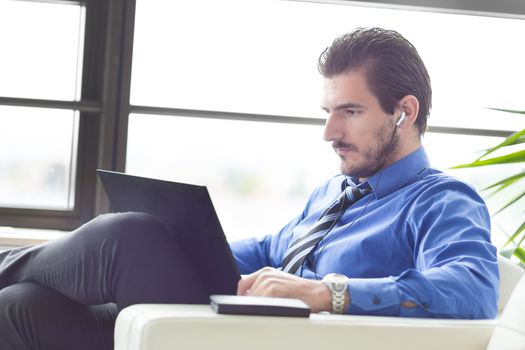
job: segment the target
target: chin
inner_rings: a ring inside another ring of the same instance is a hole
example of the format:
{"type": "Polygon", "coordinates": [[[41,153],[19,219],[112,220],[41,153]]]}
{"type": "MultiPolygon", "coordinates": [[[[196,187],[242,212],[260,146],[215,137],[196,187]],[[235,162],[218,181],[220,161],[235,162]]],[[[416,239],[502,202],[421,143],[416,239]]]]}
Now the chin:
{"type": "Polygon", "coordinates": [[[361,166],[354,164],[350,165],[343,162],[342,162],[340,166],[340,170],[343,175],[356,178],[358,179],[363,178],[367,178],[371,176],[375,173],[375,171],[371,171],[369,167],[365,166],[361,166]]]}
{"type": "Polygon", "coordinates": [[[353,177],[359,177],[359,175],[356,175],[356,173],[354,169],[343,164],[340,167],[340,171],[342,175],[353,177]]]}

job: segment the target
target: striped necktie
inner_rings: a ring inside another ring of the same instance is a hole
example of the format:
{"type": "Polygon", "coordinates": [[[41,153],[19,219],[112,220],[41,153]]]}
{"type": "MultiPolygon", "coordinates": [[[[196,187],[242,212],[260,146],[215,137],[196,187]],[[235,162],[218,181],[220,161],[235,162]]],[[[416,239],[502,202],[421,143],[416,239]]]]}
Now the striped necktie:
{"type": "Polygon", "coordinates": [[[297,273],[308,255],[333,227],[348,207],[367,194],[372,190],[367,182],[358,186],[352,185],[347,186],[335,202],[330,205],[315,223],[313,227],[305,234],[297,238],[289,247],[285,253],[282,265],[282,270],[289,273],[293,274],[297,273]]]}

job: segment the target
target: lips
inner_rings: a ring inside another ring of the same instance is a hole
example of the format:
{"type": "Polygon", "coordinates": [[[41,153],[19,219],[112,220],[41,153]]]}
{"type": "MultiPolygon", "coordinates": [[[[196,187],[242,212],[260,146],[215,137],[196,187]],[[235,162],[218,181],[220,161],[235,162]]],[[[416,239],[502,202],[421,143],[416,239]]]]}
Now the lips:
{"type": "Polygon", "coordinates": [[[342,157],[346,155],[346,154],[350,152],[349,148],[345,147],[336,147],[334,149],[337,154],[342,157]]]}
{"type": "Polygon", "coordinates": [[[355,146],[341,142],[334,142],[332,146],[334,150],[338,155],[342,157],[352,151],[357,151],[357,149],[355,146]]]}

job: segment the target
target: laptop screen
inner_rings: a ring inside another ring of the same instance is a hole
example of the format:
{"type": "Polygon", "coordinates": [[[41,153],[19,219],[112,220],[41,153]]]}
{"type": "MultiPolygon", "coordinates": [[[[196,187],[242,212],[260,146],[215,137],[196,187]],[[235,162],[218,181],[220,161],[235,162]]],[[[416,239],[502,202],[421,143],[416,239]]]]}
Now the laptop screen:
{"type": "Polygon", "coordinates": [[[239,270],[230,249],[206,187],[130,175],[122,173],[103,170],[96,170],[108,196],[112,212],[126,212],[131,211],[147,213],[161,221],[172,234],[176,235],[184,252],[208,289],[208,294],[236,294],[237,283],[240,278],[239,270]]]}

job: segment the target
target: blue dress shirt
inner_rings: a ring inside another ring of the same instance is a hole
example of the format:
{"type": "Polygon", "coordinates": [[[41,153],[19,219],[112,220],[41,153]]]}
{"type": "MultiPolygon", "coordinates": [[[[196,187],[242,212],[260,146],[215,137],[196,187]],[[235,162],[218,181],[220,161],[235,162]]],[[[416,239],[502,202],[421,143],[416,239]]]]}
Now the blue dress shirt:
{"type": "MultiPolygon", "coordinates": [[[[496,317],[499,279],[496,248],[490,243],[490,218],[484,202],[471,186],[430,167],[424,148],[419,149],[368,179],[373,191],[347,209],[338,222],[309,255],[300,271],[302,277],[316,279],[333,272],[344,274],[350,278],[348,286],[351,300],[347,313],[373,315],[454,318],[491,318],[496,317]],[[415,303],[416,307],[402,307],[404,301],[415,303]]],[[[337,175],[313,191],[303,212],[277,233],[258,239],[252,238],[231,243],[232,250],[242,274],[251,273],[265,266],[281,267],[284,254],[291,242],[308,231],[326,208],[341,192],[341,185],[345,179],[345,175],[337,175]]]]}

